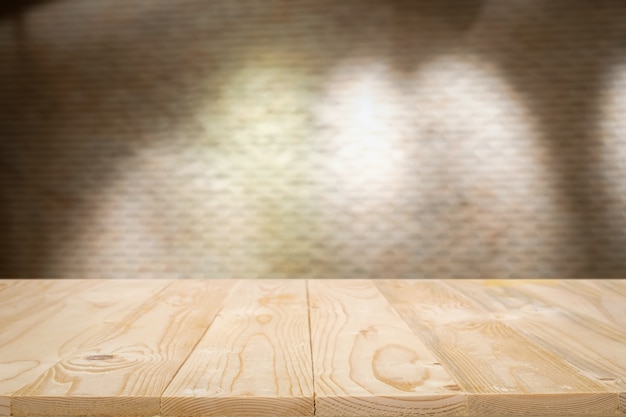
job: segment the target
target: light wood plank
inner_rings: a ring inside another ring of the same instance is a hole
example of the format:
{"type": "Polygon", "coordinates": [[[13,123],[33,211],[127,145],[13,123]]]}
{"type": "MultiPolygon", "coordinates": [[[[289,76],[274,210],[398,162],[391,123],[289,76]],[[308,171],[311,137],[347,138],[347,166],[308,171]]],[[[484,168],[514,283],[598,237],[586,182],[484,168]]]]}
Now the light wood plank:
{"type": "Polygon", "coordinates": [[[527,336],[548,349],[559,354],[562,358],[587,376],[615,388],[626,389],[626,296],[596,290],[597,283],[586,280],[546,282],[519,280],[514,286],[495,284],[488,280],[459,282],[443,281],[449,286],[478,302],[496,317],[514,327],[527,336]]]}
{"type": "Polygon", "coordinates": [[[461,415],[465,412],[464,397],[458,392],[459,387],[435,356],[404,322],[370,280],[309,281],[309,293],[311,308],[311,327],[316,397],[316,415],[321,416],[336,416],[441,415],[461,415]]]}
{"type": "Polygon", "coordinates": [[[0,297],[1,297],[2,292],[9,287],[16,284],[16,283],[20,281],[16,280],[13,280],[1,279],[0,277],[0,297]]]}
{"type": "Polygon", "coordinates": [[[11,415],[10,406],[10,398],[8,397],[0,397],[0,416],[3,417],[9,416],[11,415]]]}
{"type": "MultiPolygon", "coordinates": [[[[519,294],[525,294],[542,300],[548,305],[567,309],[574,308],[577,314],[585,315],[600,321],[626,328],[626,283],[619,280],[466,280],[463,285],[469,289],[478,284],[478,291],[482,291],[483,287],[495,289],[500,288],[505,289],[509,288],[517,290],[519,294]]],[[[505,298],[500,302],[506,302],[505,298]]]]}
{"type": "Polygon", "coordinates": [[[569,293],[569,297],[562,297],[558,294],[551,294],[542,288],[542,294],[549,295],[549,301],[559,306],[571,307],[575,307],[577,312],[588,315],[601,321],[616,324],[626,329],[626,280],[561,280],[557,288],[562,288],[569,293]],[[564,300],[573,301],[572,305],[564,305],[564,300]],[[575,300],[571,299],[575,296],[575,300]]]}
{"type": "MultiPolygon", "coordinates": [[[[586,284],[598,291],[592,301],[598,304],[598,309],[606,313],[608,318],[620,324],[626,330],[626,279],[614,279],[612,280],[586,280],[581,283],[586,284]]],[[[619,397],[621,413],[626,414],[626,392],[622,392],[619,397]]],[[[578,280],[572,281],[564,281],[564,285],[569,288],[571,282],[579,284],[578,280]]]]}
{"type": "Polygon", "coordinates": [[[466,394],[469,415],[492,416],[559,416],[579,414],[614,414],[618,411],[616,394],[600,383],[577,372],[556,353],[548,350],[521,334],[478,302],[464,295],[462,280],[458,281],[458,292],[437,281],[384,281],[379,283],[379,287],[413,329],[426,337],[428,346],[433,349],[453,374],[466,394]]]}
{"type": "MultiPolygon", "coordinates": [[[[221,306],[221,301],[233,283],[225,281],[189,281],[181,280],[169,284],[160,291],[142,302],[125,308],[125,314],[93,326],[88,335],[76,340],[67,340],[60,355],[62,359],[36,380],[17,391],[12,397],[12,411],[14,416],[71,416],[94,415],[153,416],[160,413],[160,395],[203,334],[221,306]]],[[[145,288],[150,286],[150,281],[130,284],[125,279],[108,283],[122,295],[129,291],[137,298],[144,298],[145,288]]],[[[112,299],[118,299],[119,295],[107,294],[112,299]]],[[[88,311],[79,311],[79,315],[85,315],[88,311]]]]}
{"type": "Polygon", "coordinates": [[[0,299],[0,403],[5,407],[10,407],[11,401],[9,397],[21,388],[32,382],[69,352],[69,340],[80,340],[88,335],[92,328],[106,320],[116,321],[123,316],[128,308],[133,306],[162,289],[167,284],[163,281],[152,281],[148,283],[136,281],[128,281],[124,284],[123,291],[106,280],[20,280],[5,288],[0,299]]]}
{"type": "MultiPolygon", "coordinates": [[[[568,289],[564,288],[564,282],[546,283],[531,281],[520,281],[515,285],[498,285],[488,281],[446,282],[447,285],[473,299],[492,312],[493,316],[515,329],[525,336],[557,355],[579,373],[606,386],[611,391],[626,393],[626,327],[621,324],[620,319],[612,320],[617,316],[609,304],[599,302],[600,293],[593,291],[593,285],[587,285],[583,282],[569,282],[568,289]],[[592,313],[584,316],[581,311],[592,313]]],[[[613,306],[619,310],[624,308],[621,303],[613,306]]],[[[621,301],[626,305],[626,297],[621,301]]]]}
{"type": "Polygon", "coordinates": [[[282,416],[309,416],[313,414],[313,393],[307,303],[305,282],[300,280],[240,280],[225,301],[223,310],[183,366],[163,395],[162,412],[164,416],[206,417],[217,416],[247,417],[282,416]]]}
{"type": "Polygon", "coordinates": [[[556,417],[626,417],[625,377],[626,373],[626,280],[535,281],[531,280],[358,281],[309,281],[309,299],[304,281],[202,281],[0,280],[0,417],[51,416],[105,415],[183,417],[285,416],[289,417],[317,415],[328,417],[438,415],[556,417]]]}
{"type": "Polygon", "coordinates": [[[605,279],[583,280],[562,280],[566,283],[578,282],[580,281],[589,285],[594,286],[610,294],[615,295],[621,297],[626,297],[626,277],[621,279],[605,279]]]}

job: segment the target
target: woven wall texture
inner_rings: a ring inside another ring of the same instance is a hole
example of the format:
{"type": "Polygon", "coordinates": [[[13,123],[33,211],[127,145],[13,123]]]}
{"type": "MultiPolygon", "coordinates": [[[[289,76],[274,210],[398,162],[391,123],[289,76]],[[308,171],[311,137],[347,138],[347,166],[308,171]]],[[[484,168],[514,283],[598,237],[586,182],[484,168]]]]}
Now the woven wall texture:
{"type": "Polygon", "coordinates": [[[0,14],[0,269],[1,277],[97,278],[414,277],[626,277],[626,0],[49,0],[3,8],[0,14]]]}

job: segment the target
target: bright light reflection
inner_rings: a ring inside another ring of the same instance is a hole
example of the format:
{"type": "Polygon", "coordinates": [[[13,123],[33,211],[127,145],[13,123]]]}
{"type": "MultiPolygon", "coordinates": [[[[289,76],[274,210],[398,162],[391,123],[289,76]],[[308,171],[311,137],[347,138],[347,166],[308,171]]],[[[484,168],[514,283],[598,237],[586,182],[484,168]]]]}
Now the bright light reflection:
{"type": "Polygon", "coordinates": [[[375,60],[369,61],[358,60],[340,65],[330,76],[325,86],[325,94],[316,107],[316,114],[326,133],[322,138],[324,147],[329,150],[324,162],[333,181],[337,181],[340,192],[330,198],[348,195],[376,200],[381,198],[385,186],[398,181],[403,181],[402,177],[406,167],[406,156],[401,144],[408,120],[403,116],[406,112],[400,84],[388,66],[375,60]]]}

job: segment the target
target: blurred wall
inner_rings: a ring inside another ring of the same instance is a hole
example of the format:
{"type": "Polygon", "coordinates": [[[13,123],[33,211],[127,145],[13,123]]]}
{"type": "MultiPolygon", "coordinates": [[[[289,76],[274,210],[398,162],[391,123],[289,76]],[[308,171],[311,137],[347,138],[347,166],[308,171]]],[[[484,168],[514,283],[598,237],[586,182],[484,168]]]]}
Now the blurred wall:
{"type": "Polygon", "coordinates": [[[35,2],[13,2],[0,13],[0,277],[96,278],[413,277],[625,277],[626,265],[626,2],[619,0],[231,0],[52,0],[35,2]]]}

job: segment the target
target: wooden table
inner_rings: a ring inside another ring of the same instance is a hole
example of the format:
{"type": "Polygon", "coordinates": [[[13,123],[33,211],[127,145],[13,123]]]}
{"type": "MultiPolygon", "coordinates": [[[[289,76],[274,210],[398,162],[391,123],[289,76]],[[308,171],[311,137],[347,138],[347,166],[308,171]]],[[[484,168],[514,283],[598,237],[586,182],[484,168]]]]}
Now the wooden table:
{"type": "Polygon", "coordinates": [[[284,416],[474,416],[589,417],[626,416],[626,281],[612,280],[479,281],[473,280],[177,280],[0,280],[0,416],[284,416]]]}

